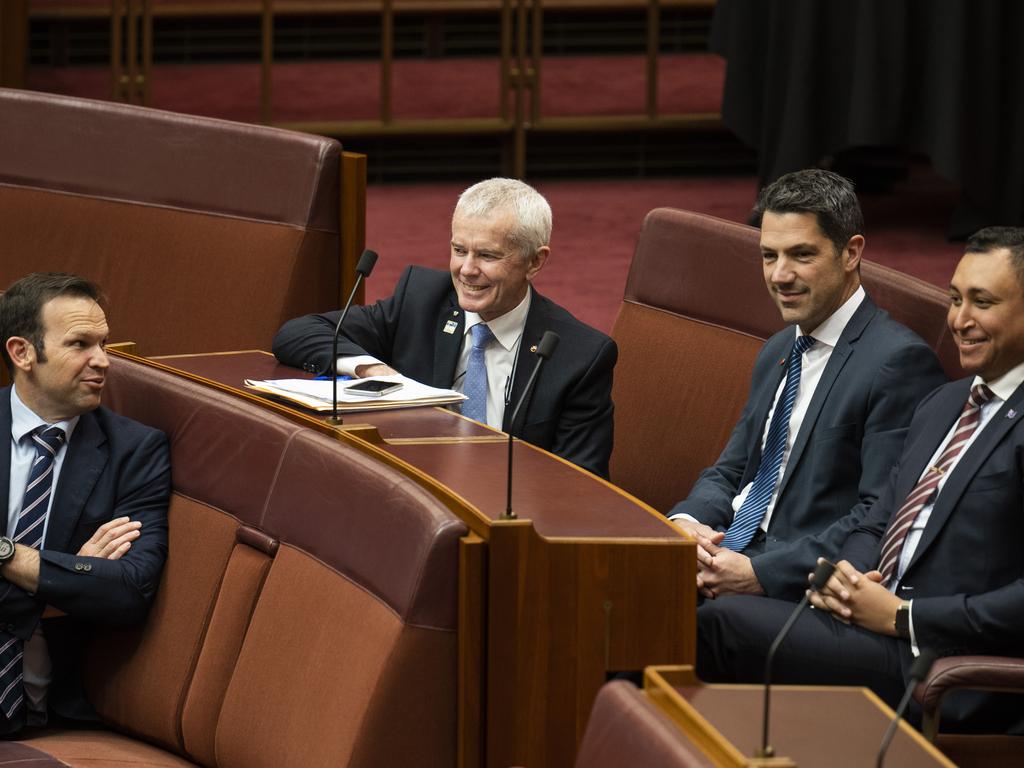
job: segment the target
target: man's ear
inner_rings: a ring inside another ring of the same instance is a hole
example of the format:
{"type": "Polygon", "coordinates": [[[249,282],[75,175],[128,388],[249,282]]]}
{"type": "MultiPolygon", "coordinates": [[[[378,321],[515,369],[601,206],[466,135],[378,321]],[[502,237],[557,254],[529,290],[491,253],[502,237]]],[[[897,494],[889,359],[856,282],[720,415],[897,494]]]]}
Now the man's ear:
{"type": "Polygon", "coordinates": [[[5,345],[7,352],[16,370],[20,370],[26,373],[30,371],[36,362],[36,351],[33,345],[23,337],[13,336],[8,338],[5,345]]]}
{"type": "Polygon", "coordinates": [[[547,246],[541,246],[530,258],[527,271],[527,279],[532,280],[541,270],[545,264],[551,249],[547,246]]]}
{"type": "Polygon", "coordinates": [[[860,264],[862,255],[865,245],[865,238],[859,234],[851,237],[846,246],[843,252],[843,263],[845,271],[850,272],[856,271],[860,264]]]}

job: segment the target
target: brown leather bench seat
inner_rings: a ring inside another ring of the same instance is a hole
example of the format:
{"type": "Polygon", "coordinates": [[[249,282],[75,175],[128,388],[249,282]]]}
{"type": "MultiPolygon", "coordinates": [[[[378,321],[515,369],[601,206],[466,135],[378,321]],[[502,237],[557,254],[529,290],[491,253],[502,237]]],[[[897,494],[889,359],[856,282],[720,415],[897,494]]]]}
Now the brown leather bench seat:
{"type": "Polygon", "coordinates": [[[111,323],[121,340],[135,341],[146,355],[269,348],[274,332],[289,318],[336,307],[341,299],[341,241],[360,250],[362,233],[356,225],[341,233],[341,146],[335,139],[106,102],[0,88],[0,230],[3,234],[0,290],[31,271],[69,271],[102,284],[112,303],[111,323]]]}
{"type": "MultiPolygon", "coordinates": [[[[174,492],[169,512],[169,557],[158,593],[145,625],[119,630],[99,629],[86,653],[86,691],[111,731],[59,731],[21,743],[42,752],[40,767],[49,755],[70,766],[194,765],[254,768],[277,766],[451,766],[455,761],[458,543],[467,530],[443,505],[405,477],[348,446],[237,399],[124,358],[114,358],[105,402],[117,411],[164,430],[171,439],[174,492]]],[[[20,746],[0,743],[0,766],[20,746]]]]}

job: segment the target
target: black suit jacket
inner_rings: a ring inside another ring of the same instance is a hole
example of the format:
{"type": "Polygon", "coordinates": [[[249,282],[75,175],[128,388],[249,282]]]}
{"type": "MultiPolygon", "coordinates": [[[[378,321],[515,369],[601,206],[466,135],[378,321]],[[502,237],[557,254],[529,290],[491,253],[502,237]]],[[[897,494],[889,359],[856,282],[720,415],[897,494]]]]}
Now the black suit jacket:
{"type": "MultiPolygon", "coordinates": [[[[913,602],[913,625],[918,646],[933,648],[944,655],[981,654],[1021,655],[1024,644],[1024,417],[1024,385],[1020,386],[993,417],[959,461],[940,491],[929,519],[896,594],[913,602]]],[[[877,568],[882,538],[891,518],[917,482],[930,459],[964,408],[972,379],[964,379],[940,388],[922,403],[912,421],[903,454],[879,500],[850,535],[839,554],[864,571],[877,568]]]]}
{"type": "MultiPolygon", "coordinates": [[[[82,415],[70,439],[53,500],[41,559],[38,591],[33,596],[0,577],[0,628],[26,641],[31,637],[47,604],[61,610],[66,616],[42,620],[55,675],[48,696],[50,707],[64,717],[89,718],[91,712],[82,695],[76,658],[89,636],[88,624],[127,624],[141,621],[157,588],[167,551],[167,506],[171,487],[169,451],[165,434],[101,408],[82,415]],[[123,515],[142,522],[140,536],[122,558],[116,561],[75,555],[101,524],[123,515]]],[[[0,499],[8,500],[12,422],[9,387],[0,391],[0,499]]],[[[0,520],[0,530],[7,534],[7,513],[0,520]]]]}
{"type": "MultiPolygon", "coordinates": [[[[606,478],[613,440],[612,372],[617,358],[617,346],[609,337],[575,319],[570,313],[531,289],[532,299],[517,360],[508,408],[505,412],[503,429],[606,478]],[[562,337],[559,346],[539,378],[529,402],[523,407],[516,425],[509,424],[511,413],[522,394],[537,357],[530,350],[548,329],[562,337]]],[[[372,355],[409,377],[438,387],[451,388],[464,336],[464,317],[448,272],[410,266],[402,273],[393,295],[372,305],[353,307],[345,321],[339,346],[339,356],[372,355]],[[458,324],[451,334],[443,331],[449,320],[458,324]]],[[[329,370],[333,334],[340,312],[300,317],[285,324],[274,338],[273,352],[282,363],[318,373],[329,370]]]]}
{"type": "MultiPolygon", "coordinates": [[[[861,514],[874,502],[900,452],[913,410],[926,394],[947,381],[934,354],[927,344],[866,297],[845,327],[819,381],[789,457],[762,553],[752,555],[753,569],[768,596],[796,599],[806,588],[806,578],[819,555],[832,556],[860,517],[848,516],[853,507],[861,514]],[[842,518],[845,527],[829,527],[842,518]],[[829,537],[819,535],[828,528],[829,537]]],[[[724,530],[733,520],[732,500],[754,477],[760,463],[763,431],[795,337],[792,326],[769,338],[755,361],[748,401],[718,462],[701,474],[690,494],[669,513],[686,513],[705,524],[724,530]]]]}

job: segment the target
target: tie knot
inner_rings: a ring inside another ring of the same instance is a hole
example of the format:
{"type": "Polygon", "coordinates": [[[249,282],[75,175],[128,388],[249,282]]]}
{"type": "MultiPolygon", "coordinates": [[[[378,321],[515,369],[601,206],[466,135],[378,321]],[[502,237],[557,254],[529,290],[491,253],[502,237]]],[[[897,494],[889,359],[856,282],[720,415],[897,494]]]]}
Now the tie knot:
{"type": "Polygon", "coordinates": [[[798,358],[812,346],[815,340],[814,338],[808,335],[800,335],[795,341],[791,355],[792,358],[798,358]]]}
{"type": "Polygon", "coordinates": [[[45,451],[51,456],[55,455],[65,441],[65,432],[59,427],[40,427],[33,432],[33,440],[36,446],[37,452],[41,454],[45,451]]]}
{"type": "Polygon", "coordinates": [[[993,399],[994,394],[990,388],[984,384],[979,384],[972,387],[969,398],[969,402],[974,406],[979,408],[993,399]]]}
{"type": "Polygon", "coordinates": [[[472,339],[472,347],[479,349],[484,347],[491,341],[495,339],[492,330],[484,323],[479,323],[471,328],[472,339]]]}

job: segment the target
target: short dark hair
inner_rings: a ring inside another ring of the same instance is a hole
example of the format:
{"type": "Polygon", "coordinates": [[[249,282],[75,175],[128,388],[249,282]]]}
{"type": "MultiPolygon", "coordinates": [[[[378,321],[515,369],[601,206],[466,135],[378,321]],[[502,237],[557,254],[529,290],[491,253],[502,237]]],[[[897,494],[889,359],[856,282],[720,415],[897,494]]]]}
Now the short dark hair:
{"type": "Polygon", "coordinates": [[[7,340],[15,336],[26,338],[33,346],[40,362],[46,362],[44,348],[44,329],[42,321],[42,307],[56,296],[68,296],[89,298],[102,305],[105,301],[102,291],[95,283],[74,274],[46,272],[37,272],[20,279],[10,286],[0,297],[0,335],[3,359],[13,377],[14,366],[6,348],[7,340]]]}
{"type": "Polygon", "coordinates": [[[976,232],[968,238],[965,248],[965,253],[985,253],[1005,248],[1009,251],[1012,265],[1016,273],[1019,282],[1024,290],[1024,228],[1004,226],[990,226],[976,232]]]}
{"type": "Polygon", "coordinates": [[[845,248],[851,237],[864,233],[864,219],[852,182],[848,179],[830,171],[819,169],[806,169],[784,175],[761,190],[751,218],[759,228],[765,212],[780,213],[813,213],[823,234],[833,243],[838,254],[845,248]]]}

